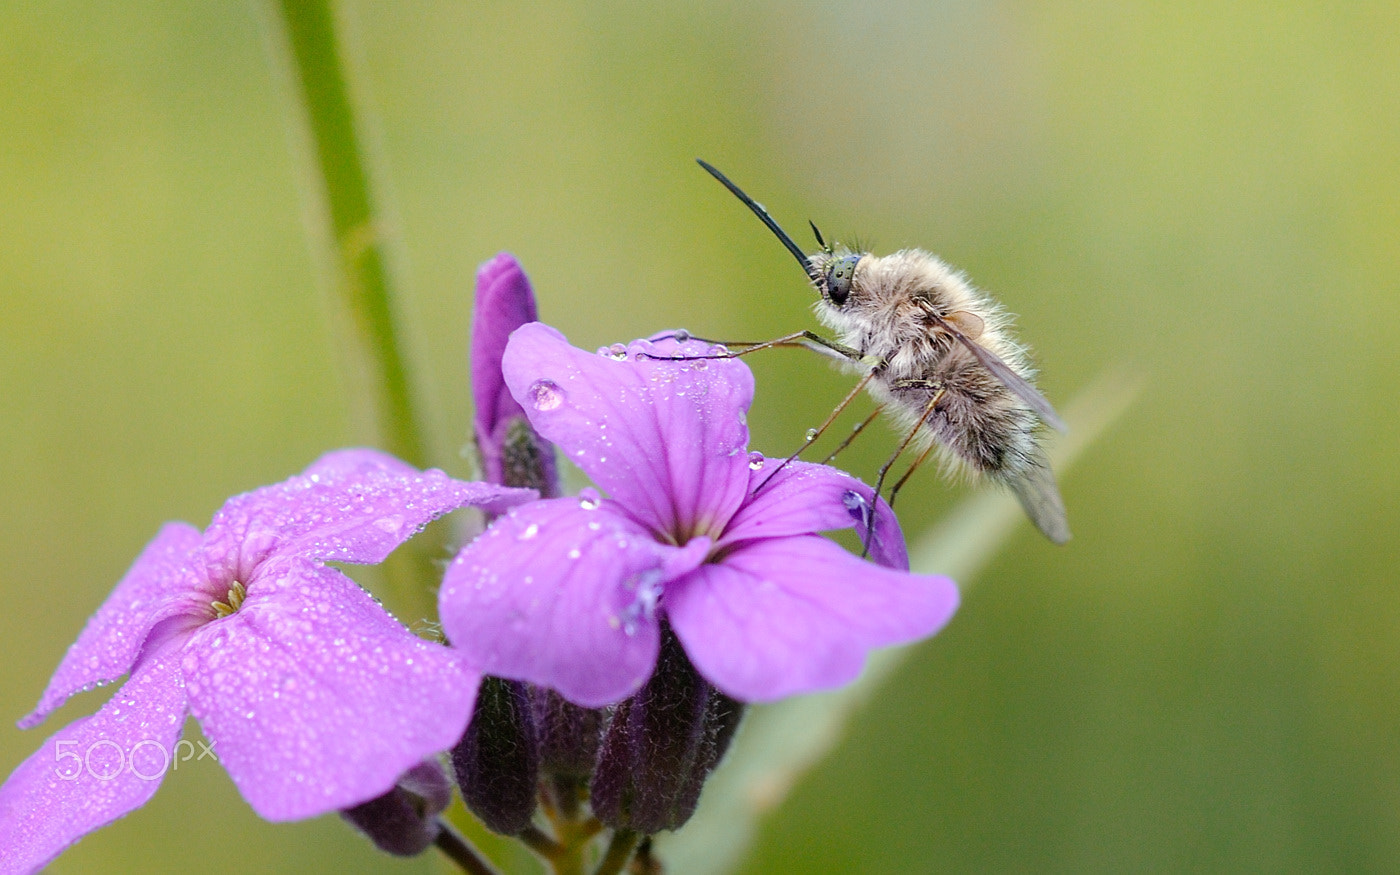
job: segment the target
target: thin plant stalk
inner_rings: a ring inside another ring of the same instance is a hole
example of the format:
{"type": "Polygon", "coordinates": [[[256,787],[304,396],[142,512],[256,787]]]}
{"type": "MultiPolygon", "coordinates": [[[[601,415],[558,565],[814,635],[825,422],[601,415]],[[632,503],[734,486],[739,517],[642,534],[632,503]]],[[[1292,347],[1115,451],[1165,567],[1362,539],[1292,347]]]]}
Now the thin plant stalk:
{"type": "MultiPolygon", "coordinates": [[[[366,157],[362,108],[355,107],[349,74],[353,52],[332,0],[276,0],[270,3],[269,43],[273,61],[284,71],[296,142],[302,147],[309,230],[339,325],[336,337],[361,438],[421,468],[429,462],[424,436],[429,433],[422,409],[416,408],[410,375],[394,314],[395,284],[389,265],[386,225],[377,204],[371,166],[366,157]]],[[[432,595],[439,581],[431,539],[420,537],[408,543],[381,567],[400,614],[411,619],[433,616],[432,595]]]]}

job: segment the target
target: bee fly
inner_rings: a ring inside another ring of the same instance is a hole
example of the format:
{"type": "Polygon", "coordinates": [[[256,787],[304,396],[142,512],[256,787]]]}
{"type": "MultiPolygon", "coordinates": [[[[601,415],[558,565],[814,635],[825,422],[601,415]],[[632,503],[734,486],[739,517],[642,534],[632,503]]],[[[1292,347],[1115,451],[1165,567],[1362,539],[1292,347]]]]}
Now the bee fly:
{"type": "Polygon", "coordinates": [[[1070,538],[1064,507],[1040,440],[1040,421],[1062,431],[1066,428],[1050,404],[1031,383],[1034,373],[1025,348],[1009,335],[1010,318],[1000,306],[973,287],[958,272],[930,253],[913,248],[882,257],[826,243],[813,223],[819,251],[807,256],[764,208],[709,163],[697,162],[754,212],[796,258],[821,297],[814,307],[819,320],[836,333],[836,341],[805,331],[760,344],[750,344],[735,356],[774,346],[804,346],[837,359],[864,376],[820,427],[808,432],[808,443],[817,438],[864,387],[876,398],[879,407],[835,450],[839,452],[883,409],[907,431],[900,445],[879,471],[874,493],[879,494],[890,466],[912,444],[921,451],[915,462],[890,491],[888,502],[936,447],[945,470],[972,472],[1010,487],[1033,522],[1051,541],[1061,545],[1070,538]]]}

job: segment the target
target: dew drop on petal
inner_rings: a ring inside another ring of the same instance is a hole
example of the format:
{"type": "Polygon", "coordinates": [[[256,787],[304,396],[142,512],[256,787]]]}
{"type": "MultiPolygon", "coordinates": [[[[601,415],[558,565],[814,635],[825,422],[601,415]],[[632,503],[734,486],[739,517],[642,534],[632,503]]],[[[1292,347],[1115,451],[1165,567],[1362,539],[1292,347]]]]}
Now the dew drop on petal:
{"type": "Polygon", "coordinates": [[[691,335],[689,331],[684,329],[679,329],[674,332],[673,335],[674,340],[680,343],[683,343],[691,339],[691,335]]]}
{"type": "Polygon", "coordinates": [[[597,490],[590,487],[581,490],[579,496],[579,505],[581,509],[588,510],[595,510],[601,505],[601,497],[597,490]]]}
{"type": "Polygon", "coordinates": [[[394,516],[381,518],[374,522],[375,527],[386,533],[391,534],[399,532],[404,526],[405,521],[403,517],[395,514],[394,516]]]}
{"type": "Polygon", "coordinates": [[[538,380],[529,387],[528,394],[534,409],[542,411],[547,411],[557,409],[563,401],[564,393],[557,384],[549,380],[538,380]]]}
{"type": "Polygon", "coordinates": [[[613,343],[607,350],[609,357],[617,361],[625,361],[627,358],[627,347],[621,343],[613,343]]]}
{"type": "Polygon", "coordinates": [[[539,531],[539,526],[535,523],[530,523],[518,536],[518,540],[529,540],[535,537],[539,531]]]}
{"type": "Polygon", "coordinates": [[[873,509],[870,503],[863,495],[851,490],[847,490],[842,495],[842,502],[853,519],[859,524],[869,528],[873,517],[873,509]]]}
{"type": "Polygon", "coordinates": [[[748,461],[748,465],[751,470],[760,470],[764,467],[765,461],[763,454],[757,451],[749,452],[748,461]]]}

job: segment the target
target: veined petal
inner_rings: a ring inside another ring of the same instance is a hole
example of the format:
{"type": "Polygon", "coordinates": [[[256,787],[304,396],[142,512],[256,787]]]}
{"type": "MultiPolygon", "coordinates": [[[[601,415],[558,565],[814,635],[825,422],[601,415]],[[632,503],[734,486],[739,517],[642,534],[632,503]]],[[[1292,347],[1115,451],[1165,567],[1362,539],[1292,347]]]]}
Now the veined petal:
{"type": "Polygon", "coordinates": [[[535,497],[532,491],[458,481],[435,469],[420,471],[391,456],[375,450],[351,449],[328,453],[298,477],[231,498],[215,516],[205,535],[205,553],[211,576],[241,579],[258,563],[275,554],[360,563],[377,563],[430,521],[454,509],[473,504],[497,513],[516,503],[535,497]]]}
{"type": "Polygon", "coordinates": [[[933,634],[947,622],[959,601],[955,585],[947,578],[894,571],[860,560],[824,537],[809,535],[747,542],[718,564],[706,565],[667,587],[666,613],[695,668],[721,691],[743,701],[760,702],[839,686],[856,678],[870,649],[905,642],[933,634]]]}
{"type": "Polygon", "coordinates": [[[34,872],[87,833],[114,821],[145,803],[155,792],[174,757],[186,713],[185,692],[177,664],[178,656],[168,649],[144,662],[108,703],[94,715],[77,720],[51,736],[0,786],[0,869],[7,873],[34,872]]]}
{"type": "Polygon", "coordinates": [[[747,366],[737,359],[670,361],[644,357],[708,353],[708,344],[638,341],[614,354],[598,355],[572,348],[560,333],[539,322],[519,328],[512,336],[503,360],[505,381],[539,433],[550,440],[636,518],[661,533],[717,533],[739,505],[748,486],[746,413],[753,397],[753,377],[747,366]]]}
{"type": "Polygon", "coordinates": [[[576,704],[594,707],[617,701],[640,688],[654,666],[659,644],[659,623],[654,613],[666,582],[700,565],[710,546],[709,538],[696,538],[683,548],[664,544],[610,503],[563,498],[530,503],[511,511],[463,549],[445,575],[440,594],[440,619],[451,644],[483,672],[552,688],[576,704]]]}
{"type": "Polygon", "coordinates": [[[782,460],[765,459],[765,465],[752,472],[749,496],[730,522],[719,544],[726,546],[757,538],[790,536],[855,527],[863,543],[867,541],[870,521],[874,521],[875,537],[870,543],[869,557],[873,562],[905,572],[909,567],[905,542],[897,518],[884,500],[873,502],[873,489],[851,475],[830,466],[794,461],[773,473],[782,460]]]}
{"type": "Polygon", "coordinates": [[[58,667],[35,710],[19,722],[21,729],[35,726],[70,696],[97,683],[115,680],[130,670],[158,614],[171,600],[194,587],[198,579],[190,565],[191,553],[202,538],[197,529],[183,523],[171,523],[164,526],[138,557],[127,573],[87,624],[58,667]]]}
{"type": "Polygon", "coordinates": [[[451,747],[466,729],[480,677],[447,648],[415,637],[342,573],[301,559],[270,562],[249,585],[246,599],[238,612],[203,628],[189,642],[182,665],[187,679],[191,708],[240,792],[259,815],[273,821],[300,819],[355,805],[387,792],[403,773],[425,758],[451,747]]]}

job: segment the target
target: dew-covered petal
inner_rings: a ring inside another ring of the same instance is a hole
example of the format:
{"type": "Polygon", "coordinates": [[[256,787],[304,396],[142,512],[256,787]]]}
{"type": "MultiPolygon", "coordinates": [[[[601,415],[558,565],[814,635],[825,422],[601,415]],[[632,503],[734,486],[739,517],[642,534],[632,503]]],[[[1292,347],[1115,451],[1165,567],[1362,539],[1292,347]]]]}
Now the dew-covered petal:
{"type": "Polygon", "coordinates": [[[873,489],[850,474],[830,466],[794,461],[779,469],[783,459],[763,459],[760,464],[756,455],[750,465],[752,472],[750,494],[728,525],[719,544],[726,546],[757,538],[781,537],[854,527],[863,544],[867,542],[869,523],[874,520],[876,536],[869,544],[869,559],[896,570],[908,570],[909,565],[905,542],[896,516],[883,499],[874,504],[873,489]]]}
{"type": "Polygon", "coordinates": [[[298,477],[231,498],[215,516],[205,535],[205,551],[211,577],[243,580],[259,562],[274,554],[361,563],[377,563],[434,518],[468,504],[499,512],[514,504],[534,497],[534,492],[454,480],[438,469],[418,470],[387,454],[369,449],[349,449],[326,454],[298,477]]]}
{"type": "Polygon", "coordinates": [[[638,689],[650,674],[660,642],[656,608],[667,581],[700,565],[710,545],[707,538],[696,538],[683,548],[660,543],[638,524],[621,513],[614,502],[564,498],[531,503],[512,510],[464,548],[447,571],[440,592],[440,618],[450,643],[485,673],[552,688],[576,704],[594,707],[617,701],[638,689]]]}
{"type": "Polygon", "coordinates": [[[52,677],[35,710],[19,722],[21,729],[35,726],[73,694],[97,684],[115,680],[130,671],[147,635],[162,609],[196,585],[197,579],[189,566],[190,552],[201,543],[199,530],[182,523],[168,523],[149,543],[70,648],[52,677]]]}
{"type": "Polygon", "coordinates": [[[273,821],[300,819],[355,805],[387,792],[417,762],[451,747],[466,729],[480,678],[446,647],[417,638],[339,571],[301,560],[281,560],[264,566],[249,584],[247,598],[238,612],[203,628],[188,642],[183,663],[192,709],[242,795],[259,815],[273,821]]]}
{"type": "Polygon", "coordinates": [[[753,378],[746,365],[736,359],[692,360],[655,360],[644,355],[705,355],[710,346],[699,342],[639,341],[595,354],[572,348],[558,331],[537,322],[518,329],[512,336],[502,363],[506,382],[539,433],[559,446],[566,456],[639,520],[661,532],[717,533],[742,500],[748,484],[746,413],[753,397],[753,378]]]}
{"type": "Polygon", "coordinates": [[[895,571],[861,560],[819,535],[750,541],[716,565],[706,565],[668,587],[665,612],[695,667],[716,687],[738,700],[760,702],[839,686],[856,678],[870,649],[909,641],[933,634],[947,622],[959,601],[955,585],[948,578],[895,571]]]}
{"type": "Polygon", "coordinates": [[[176,747],[186,714],[185,694],[175,656],[167,648],[162,655],[145,660],[105,706],[94,715],[77,720],[52,735],[0,786],[0,872],[17,873],[35,872],[78,839],[143,805],[155,792],[170,763],[180,755],[176,747]]]}

